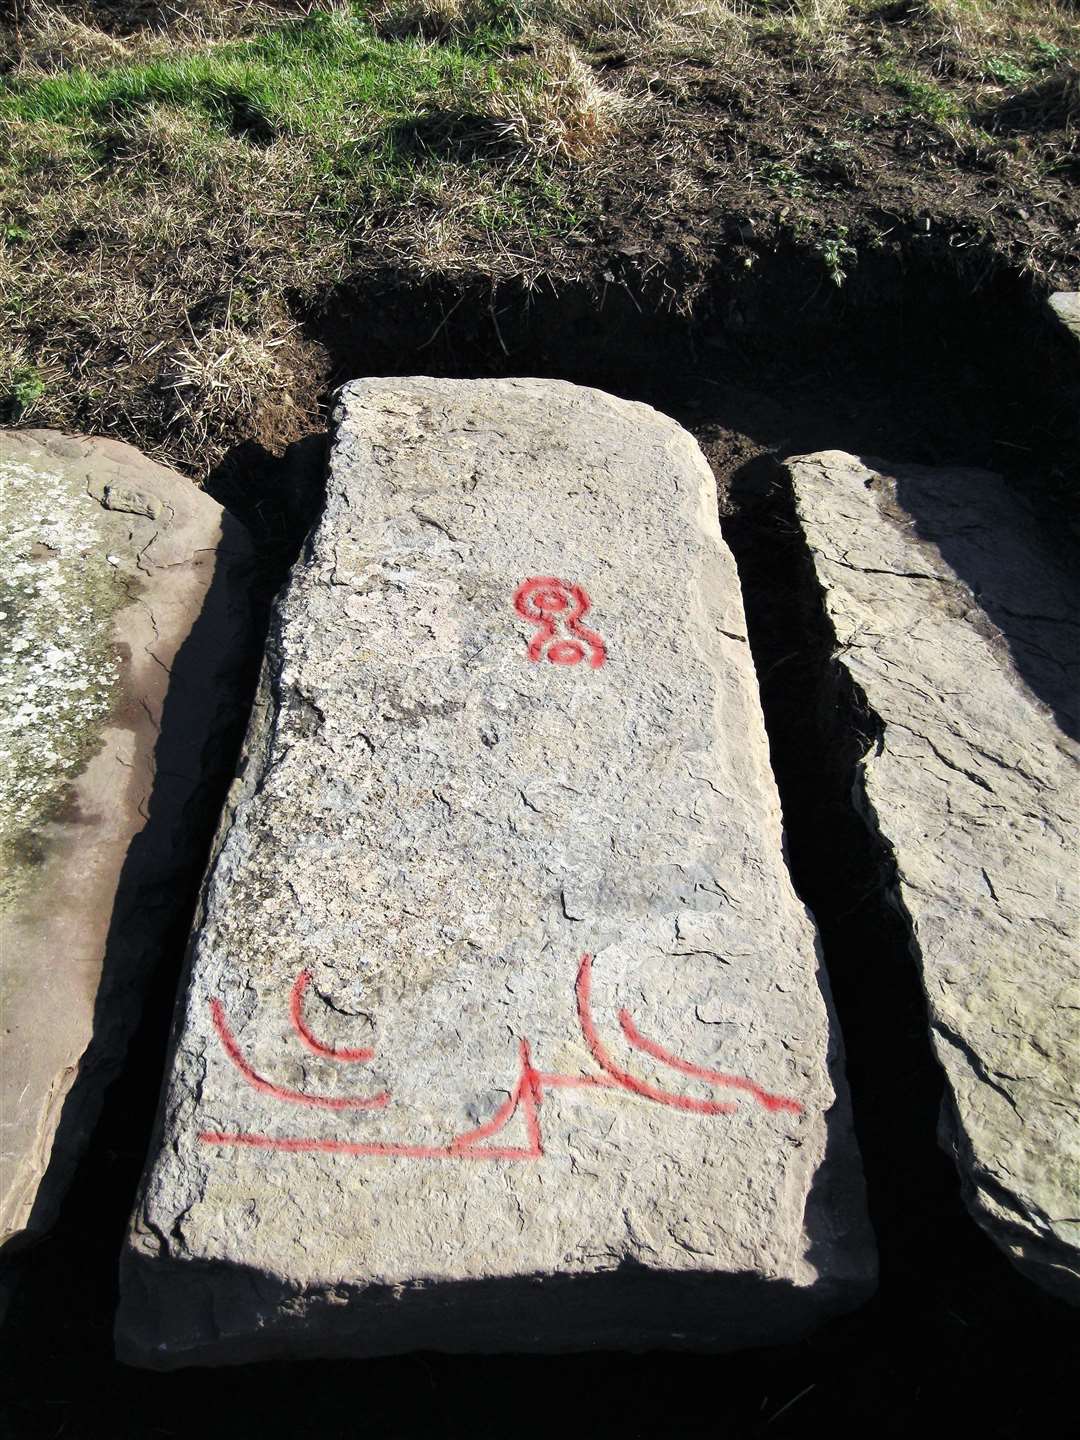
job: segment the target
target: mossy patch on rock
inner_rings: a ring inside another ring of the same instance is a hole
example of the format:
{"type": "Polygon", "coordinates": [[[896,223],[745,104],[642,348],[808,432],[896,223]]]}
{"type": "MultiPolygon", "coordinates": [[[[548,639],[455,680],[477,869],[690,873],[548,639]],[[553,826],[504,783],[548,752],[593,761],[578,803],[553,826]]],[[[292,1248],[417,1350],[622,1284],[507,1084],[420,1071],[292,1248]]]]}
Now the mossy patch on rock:
{"type": "Polygon", "coordinates": [[[99,526],[100,504],[85,490],[79,491],[70,472],[47,465],[40,468],[22,458],[0,456],[0,475],[6,519],[0,547],[0,909],[6,909],[24,884],[29,869],[39,864],[47,843],[44,828],[63,806],[69,784],[101,744],[101,726],[115,703],[121,664],[111,637],[114,614],[131,598],[131,585],[105,551],[99,526]]]}
{"type": "Polygon", "coordinates": [[[0,431],[0,479],[5,524],[0,553],[0,862],[6,876],[0,887],[0,1010],[3,1028],[0,1060],[0,1252],[48,1229],[84,1148],[170,934],[183,918],[206,846],[240,718],[248,612],[244,585],[249,544],[241,528],[192,483],[122,443],[40,430],[0,431]]]}

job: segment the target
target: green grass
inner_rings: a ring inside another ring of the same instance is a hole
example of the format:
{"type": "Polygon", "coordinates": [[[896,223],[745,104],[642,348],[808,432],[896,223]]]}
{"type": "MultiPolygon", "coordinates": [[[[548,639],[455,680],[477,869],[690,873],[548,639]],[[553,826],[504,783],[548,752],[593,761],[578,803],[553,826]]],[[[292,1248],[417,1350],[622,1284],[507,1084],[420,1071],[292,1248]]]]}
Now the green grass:
{"type": "Polygon", "coordinates": [[[346,124],[350,114],[358,108],[403,113],[414,107],[417,95],[447,79],[459,78],[497,54],[508,37],[507,29],[489,28],[462,42],[436,46],[408,40],[391,42],[379,40],[364,20],[362,6],[349,13],[317,14],[252,40],[144,64],[117,67],[98,72],[76,69],[51,76],[7,83],[0,92],[0,116],[68,124],[118,117],[157,103],[200,110],[213,120],[228,124],[239,101],[277,130],[298,135],[326,134],[330,127],[346,124]]]}
{"type": "Polygon", "coordinates": [[[123,122],[153,107],[169,107],[202,115],[218,133],[248,135],[264,143],[278,136],[309,139],[332,153],[375,126],[414,117],[430,95],[442,89],[460,88],[469,78],[480,80],[509,37],[509,22],[491,24],[452,44],[430,45],[415,40],[385,41],[378,38],[364,18],[364,7],[355,5],[349,13],[317,14],[245,42],[224,45],[170,59],[93,71],[74,69],[54,75],[10,82],[0,88],[0,118],[56,125],[82,132],[123,122]]]}
{"type": "Polygon", "coordinates": [[[877,79],[880,84],[893,90],[905,100],[910,111],[936,123],[964,116],[964,108],[952,94],[932,79],[913,70],[902,68],[891,62],[885,62],[877,67],[877,79]]]}

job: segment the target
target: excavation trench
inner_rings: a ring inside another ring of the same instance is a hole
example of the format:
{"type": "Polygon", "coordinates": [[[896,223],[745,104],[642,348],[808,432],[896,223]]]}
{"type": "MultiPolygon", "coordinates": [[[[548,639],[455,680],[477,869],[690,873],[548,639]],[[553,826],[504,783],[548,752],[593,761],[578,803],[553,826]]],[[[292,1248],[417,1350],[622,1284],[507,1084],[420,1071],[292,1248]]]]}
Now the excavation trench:
{"type": "MultiPolygon", "coordinates": [[[[1070,1313],[1018,1277],[963,1210],[957,1174],[935,1141],[942,1089],[905,922],[890,900],[893,879],[888,848],[867,827],[852,796],[858,759],[874,740],[876,720],[832,660],[833,638],[797,524],[782,457],[828,447],[913,463],[977,465],[1002,472],[1034,500],[1068,543],[1061,517],[1077,492],[1066,462],[1077,453],[1078,382],[1072,352],[1022,278],[997,270],[960,272],[949,258],[881,257],[840,293],[797,255],[775,257],[751,277],[721,278],[692,323],[663,306],[662,284],[651,294],[618,283],[552,296],[465,282],[409,289],[394,275],[299,316],[327,398],[338,382],[364,374],[554,375],[656,405],[694,432],[716,472],[722,527],[738,563],[795,885],[817,919],[845,1045],[852,1100],[882,1264],[880,1292],[867,1308],[798,1345],[719,1358],[675,1355],[473,1359],[420,1356],[357,1364],[330,1362],[151,1375],[117,1366],[111,1354],[115,1264],[153,1120],[184,939],[179,926],[135,1042],[52,1236],[22,1258],[5,1329],[4,1400],[12,1435],[329,1434],[530,1434],[551,1428],[552,1416],[574,1415],[575,1433],[781,1435],[846,1418],[900,1436],[929,1412],[958,1412],[990,1437],[1033,1432],[1071,1362],[1070,1313]],[[56,1425],[40,1429],[44,1392],[56,1425]]],[[[231,452],[207,486],[252,528],[261,550],[256,597],[262,620],[320,504],[326,435],[315,430],[274,455],[252,443],[231,452]]]]}

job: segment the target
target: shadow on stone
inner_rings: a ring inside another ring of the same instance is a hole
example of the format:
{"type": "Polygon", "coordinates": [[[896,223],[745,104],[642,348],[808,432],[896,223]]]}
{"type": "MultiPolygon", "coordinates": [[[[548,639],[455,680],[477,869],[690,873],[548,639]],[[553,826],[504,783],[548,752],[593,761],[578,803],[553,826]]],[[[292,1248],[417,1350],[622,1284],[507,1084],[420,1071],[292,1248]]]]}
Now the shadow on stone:
{"type": "Polygon", "coordinates": [[[1052,710],[1060,730],[1073,738],[1080,738],[1080,585],[1068,535],[1050,535],[1022,497],[1011,491],[998,476],[978,471],[951,470],[946,474],[916,467],[899,467],[863,458],[867,467],[895,477],[897,501],[914,523],[913,539],[933,546],[970,591],[1009,652],[1013,666],[1036,697],[1052,710]]]}
{"type": "Polygon", "coordinates": [[[300,1292],[251,1267],[217,1266],[125,1257],[123,1262],[124,1308],[116,1333],[119,1360],[162,1371],[207,1364],[243,1365],[258,1361],[348,1358],[376,1333],[379,1359],[423,1351],[462,1356],[462,1362],[477,1366],[477,1355],[553,1355],[594,1350],[655,1351],[686,1346],[685,1331],[695,1334],[694,1352],[721,1353],[754,1345],[790,1343],[837,1311],[850,1308],[851,1288],[804,1288],[754,1275],[656,1271],[625,1260],[609,1272],[578,1275],[502,1277],[427,1286],[369,1286],[353,1301],[330,1285],[322,1293],[300,1292]],[[643,1344],[627,1347],[623,1315],[638,1316],[643,1344]],[[142,1333],[160,1342],[152,1349],[139,1343],[142,1333]],[[262,1326],[253,1334],[252,1316],[261,1316],[262,1326]]]}

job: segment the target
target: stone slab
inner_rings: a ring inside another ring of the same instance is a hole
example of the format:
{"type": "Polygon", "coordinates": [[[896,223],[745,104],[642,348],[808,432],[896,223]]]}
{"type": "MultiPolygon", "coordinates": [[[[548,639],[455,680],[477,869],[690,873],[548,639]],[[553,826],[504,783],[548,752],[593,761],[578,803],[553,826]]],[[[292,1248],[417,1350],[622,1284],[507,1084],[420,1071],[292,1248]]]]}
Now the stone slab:
{"type": "Polygon", "coordinates": [[[199,809],[209,781],[226,761],[214,751],[239,714],[234,672],[250,645],[246,605],[238,588],[250,559],[247,533],[191,482],[119,442],[31,430],[0,433],[0,503],[3,509],[0,572],[0,956],[0,1244],[40,1232],[50,1223],[136,1017],[143,988],[170,926],[179,923],[177,883],[202,865],[213,819],[199,809]]]}
{"type": "Polygon", "coordinates": [[[1080,342],[1080,292],[1059,291],[1052,294],[1049,298],[1048,304],[1052,312],[1061,324],[1075,341],[1080,342]]]}
{"type": "Polygon", "coordinates": [[[339,397],[325,512],[275,611],[261,694],[196,927],[159,1133],[123,1261],[118,1343],[122,1359],[151,1367],[320,1354],[740,1345],[787,1338],[868,1295],[875,1270],[835,1031],[810,918],[791,888],[735,565],[718,532],[714,478],[693,440],[673,422],[645,407],[555,381],[468,382],[417,378],[354,382],[339,397]]]}
{"type": "Polygon", "coordinates": [[[913,953],[921,967],[934,1043],[946,1077],[942,1138],[959,1166],[968,1206],[989,1235],[1030,1278],[1068,1300],[1080,1301],[1080,893],[1077,860],[1080,615],[1075,573],[1040,530],[1032,513],[999,477],[979,471],[873,467],[837,451],[790,462],[797,508],[836,637],[836,655],[882,724],[881,739],[861,763],[860,804],[895,853],[899,904],[910,919],[913,953]]]}

